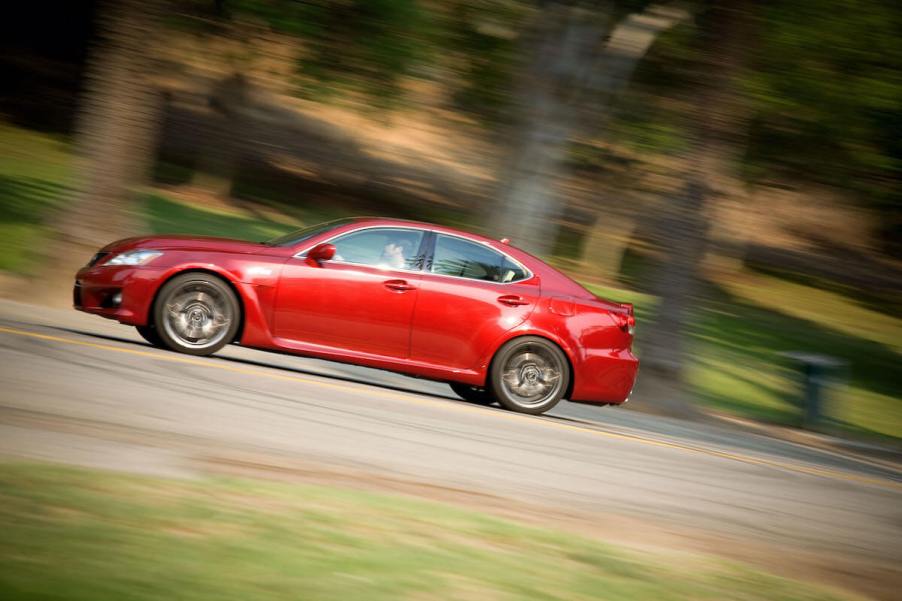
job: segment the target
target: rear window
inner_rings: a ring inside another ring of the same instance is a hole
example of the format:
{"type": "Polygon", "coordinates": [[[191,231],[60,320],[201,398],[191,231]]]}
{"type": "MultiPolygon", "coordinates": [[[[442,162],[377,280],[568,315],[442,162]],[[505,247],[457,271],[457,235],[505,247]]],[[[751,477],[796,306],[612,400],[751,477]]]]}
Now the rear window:
{"type": "Polygon", "coordinates": [[[528,274],[524,268],[504,255],[501,268],[500,281],[504,283],[519,281],[527,278],[528,274]]]}
{"type": "Polygon", "coordinates": [[[438,274],[501,283],[507,283],[525,279],[528,275],[524,268],[504,255],[484,245],[451,236],[437,234],[434,253],[430,272],[438,274]]]}

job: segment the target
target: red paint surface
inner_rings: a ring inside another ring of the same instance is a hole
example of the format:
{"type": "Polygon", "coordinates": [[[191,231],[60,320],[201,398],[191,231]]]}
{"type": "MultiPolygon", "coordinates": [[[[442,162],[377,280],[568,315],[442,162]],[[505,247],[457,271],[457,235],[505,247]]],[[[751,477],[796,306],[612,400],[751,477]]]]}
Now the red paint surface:
{"type": "Polygon", "coordinates": [[[110,244],[102,250],[113,255],[133,249],[160,249],[164,254],[143,266],[104,266],[102,261],[77,273],[79,300],[75,308],[132,325],[147,324],[157,291],[167,279],[186,271],[207,271],[229,282],[240,299],[244,316],[239,338],[241,345],[355,363],[441,380],[484,385],[491,360],[498,348],[512,338],[525,335],[545,336],[565,352],[573,369],[573,387],[568,399],[586,402],[623,403],[633,388],[639,362],[631,352],[632,337],[626,329],[633,307],[599,299],[560,272],[536,258],[508,244],[436,225],[387,219],[359,219],[344,223],[295,246],[277,247],[227,239],[181,236],[131,238],[110,244]],[[377,226],[396,226],[450,234],[487,245],[515,259],[533,274],[527,280],[513,283],[496,283],[416,271],[388,269],[328,261],[318,263],[294,256],[346,232],[377,226]],[[101,306],[115,291],[122,291],[122,304],[114,309],[101,306]]]}

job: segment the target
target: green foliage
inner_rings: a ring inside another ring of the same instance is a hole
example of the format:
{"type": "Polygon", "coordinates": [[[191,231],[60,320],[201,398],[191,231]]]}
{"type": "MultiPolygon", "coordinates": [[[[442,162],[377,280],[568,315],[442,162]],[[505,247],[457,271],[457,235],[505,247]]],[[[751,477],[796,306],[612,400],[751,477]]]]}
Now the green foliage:
{"type": "Polygon", "coordinates": [[[760,48],[745,86],[754,111],[748,159],[754,175],[781,172],[855,189],[865,193],[874,201],[902,203],[898,183],[902,177],[902,13],[897,2],[880,0],[786,0],[769,4],[763,13],[759,30],[760,48]]]}
{"type": "MultiPolygon", "coordinates": [[[[450,52],[449,67],[454,70],[457,81],[455,97],[458,107],[482,119],[489,125],[509,124],[512,120],[510,109],[524,91],[517,77],[518,71],[524,67],[529,40],[524,37],[536,20],[543,19],[542,10],[554,2],[504,1],[457,0],[446,3],[447,9],[440,14],[442,36],[437,42],[450,52]]],[[[584,9],[607,12],[612,24],[631,13],[641,11],[649,4],[648,0],[621,0],[614,2],[580,2],[584,9]]]]}
{"type": "Polygon", "coordinates": [[[606,133],[610,139],[638,151],[674,155],[687,150],[688,131],[692,124],[685,103],[679,99],[693,95],[693,87],[699,80],[700,53],[698,48],[699,28],[696,22],[688,21],[662,33],[639,64],[629,86],[619,101],[612,108],[613,118],[606,133]]]}
{"type": "Polygon", "coordinates": [[[507,122],[508,109],[513,99],[514,73],[520,61],[517,34],[522,28],[528,12],[528,5],[520,2],[481,2],[477,0],[459,0],[449,4],[442,20],[444,37],[442,42],[450,51],[449,68],[453,70],[458,78],[458,86],[455,92],[455,100],[459,108],[483,119],[489,124],[507,122]]]}
{"type": "Polygon", "coordinates": [[[300,73],[318,84],[317,89],[328,91],[338,88],[357,89],[367,94],[377,103],[388,103],[399,95],[402,76],[409,75],[428,50],[429,15],[416,0],[351,0],[340,2],[325,0],[302,2],[294,0],[230,0],[226,3],[231,19],[253,18],[267,24],[277,32],[298,36],[303,39],[305,50],[299,65],[300,73]]]}
{"type": "MultiPolygon", "coordinates": [[[[733,73],[744,111],[749,117],[744,130],[735,132],[735,139],[745,145],[741,168],[745,177],[752,182],[770,178],[811,181],[847,189],[886,216],[887,225],[902,234],[902,150],[902,9],[892,0],[779,0],[750,5],[745,62],[733,73]]],[[[621,104],[612,128],[618,140],[646,151],[669,153],[684,150],[680,143],[693,117],[692,99],[696,90],[707,83],[706,65],[717,58],[702,54],[703,41],[715,24],[709,17],[705,2],[696,7],[694,23],[686,23],[661,36],[637,72],[632,89],[621,104]]]]}
{"type": "Polygon", "coordinates": [[[66,142],[57,137],[28,131],[0,123],[0,271],[28,274],[39,264],[40,255],[33,250],[39,248],[47,230],[47,219],[69,191],[71,168],[70,148],[66,142]]]}
{"type": "Polygon", "coordinates": [[[297,224],[277,221],[262,216],[256,217],[249,217],[245,215],[219,212],[200,207],[177,202],[158,194],[152,194],[145,199],[145,211],[151,232],[163,234],[185,234],[219,236],[258,241],[263,241],[292,230],[297,224]]]}

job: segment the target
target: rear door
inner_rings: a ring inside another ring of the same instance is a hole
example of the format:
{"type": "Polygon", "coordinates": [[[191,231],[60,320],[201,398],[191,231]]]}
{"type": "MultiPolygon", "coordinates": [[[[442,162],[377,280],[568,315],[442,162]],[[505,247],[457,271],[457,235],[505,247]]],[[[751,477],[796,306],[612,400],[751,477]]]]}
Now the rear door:
{"type": "Polygon", "coordinates": [[[449,234],[436,233],[434,249],[420,280],[419,295],[413,318],[411,334],[411,359],[461,369],[472,369],[503,333],[521,324],[529,317],[540,297],[539,280],[515,261],[485,244],[449,234]]]}

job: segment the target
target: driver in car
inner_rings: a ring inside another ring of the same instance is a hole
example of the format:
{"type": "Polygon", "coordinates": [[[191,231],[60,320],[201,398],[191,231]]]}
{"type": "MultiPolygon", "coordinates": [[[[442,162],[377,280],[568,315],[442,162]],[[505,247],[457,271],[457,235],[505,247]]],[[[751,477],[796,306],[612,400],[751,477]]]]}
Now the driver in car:
{"type": "Polygon", "coordinates": [[[385,245],[380,259],[383,264],[391,268],[398,269],[402,269],[408,267],[408,262],[412,248],[410,240],[403,240],[390,241],[385,245]]]}

